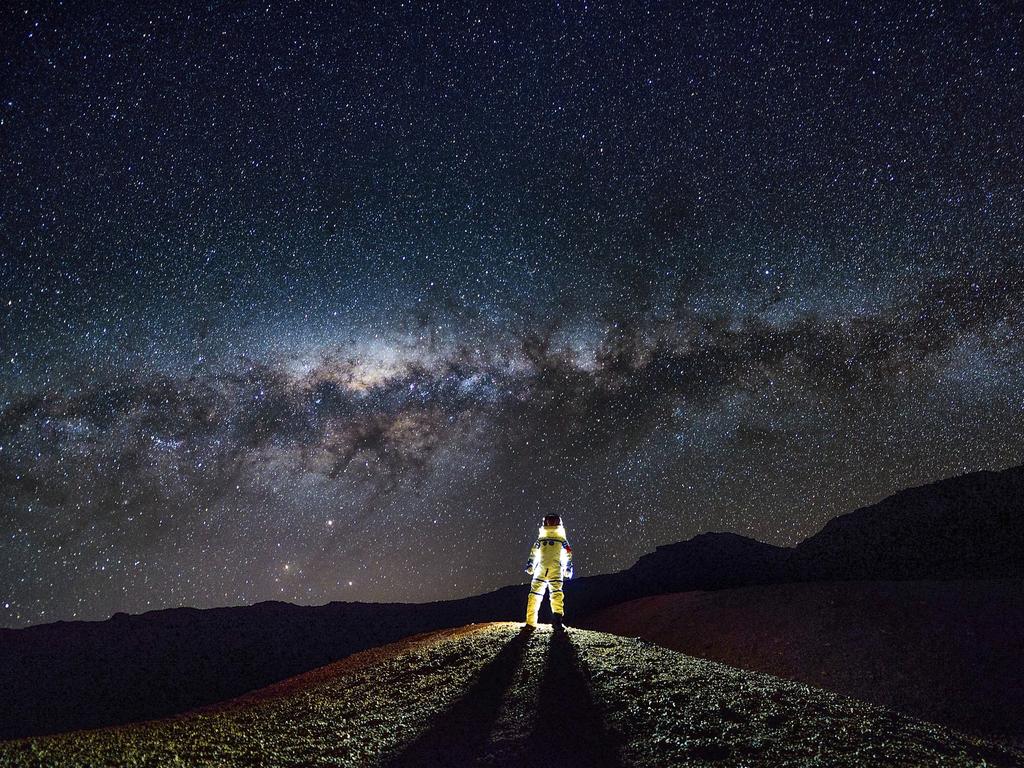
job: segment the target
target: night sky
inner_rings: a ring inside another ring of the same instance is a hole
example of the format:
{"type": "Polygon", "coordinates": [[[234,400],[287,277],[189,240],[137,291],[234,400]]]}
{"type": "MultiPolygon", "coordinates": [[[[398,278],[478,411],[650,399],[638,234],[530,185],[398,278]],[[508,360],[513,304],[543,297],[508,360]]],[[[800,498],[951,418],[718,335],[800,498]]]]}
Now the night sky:
{"type": "Polygon", "coordinates": [[[330,600],[421,601],[462,596],[517,582],[543,512],[563,515],[579,576],[622,569],[656,546],[723,529],[790,546],[835,516],[905,487],[968,471],[1024,462],[1024,26],[1021,5],[977,3],[722,3],[275,3],[31,3],[7,6],[0,19],[0,624],[9,626],[178,606],[236,605],[274,598],[316,605],[330,600]]]}

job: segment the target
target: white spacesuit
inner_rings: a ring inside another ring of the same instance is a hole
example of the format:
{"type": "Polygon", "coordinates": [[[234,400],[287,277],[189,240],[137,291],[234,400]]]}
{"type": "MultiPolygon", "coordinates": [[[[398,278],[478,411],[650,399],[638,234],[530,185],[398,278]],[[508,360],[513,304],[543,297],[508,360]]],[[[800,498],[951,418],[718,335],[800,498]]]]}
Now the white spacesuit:
{"type": "Polygon", "coordinates": [[[553,624],[556,630],[562,630],[564,610],[563,579],[571,579],[573,574],[572,551],[567,541],[566,533],[558,515],[546,515],[543,520],[543,524],[531,552],[526,571],[533,577],[527,603],[526,626],[531,628],[536,626],[541,603],[546,591],[550,590],[550,601],[553,617],[553,624]]]}

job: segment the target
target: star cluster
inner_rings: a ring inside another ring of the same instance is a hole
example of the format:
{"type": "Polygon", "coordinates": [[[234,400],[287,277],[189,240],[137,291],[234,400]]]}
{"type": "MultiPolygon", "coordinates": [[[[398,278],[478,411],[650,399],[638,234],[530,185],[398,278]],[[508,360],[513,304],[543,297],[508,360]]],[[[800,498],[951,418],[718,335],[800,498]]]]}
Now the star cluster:
{"type": "Polygon", "coordinates": [[[961,472],[1020,463],[1024,441],[1024,21],[1013,4],[619,3],[180,3],[120,8],[49,2],[5,7],[0,28],[0,624],[10,626],[180,605],[212,606],[269,600],[431,600],[466,595],[513,582],[543,512],[563,514],[581,575],[621,569],[655,546],[718,529],[792,545],[838,514],[910,485],[961,472]]]}

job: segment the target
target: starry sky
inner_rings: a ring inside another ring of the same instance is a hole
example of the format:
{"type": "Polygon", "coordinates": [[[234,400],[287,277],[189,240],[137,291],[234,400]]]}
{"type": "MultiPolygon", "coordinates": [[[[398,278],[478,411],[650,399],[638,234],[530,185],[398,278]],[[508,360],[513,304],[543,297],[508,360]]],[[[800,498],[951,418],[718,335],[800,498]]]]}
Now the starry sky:
{"type": "Polygon", "coordinates": [[[915,483],[1024,462],[1024,14],[1019,3],[786,3],[756,2],[13,3],[0,15],[0,625],[13,626],[185,605],[204,607],[279,599],[312,604],[335,600],[422,601],[462,596],[517,582],[542,513],[563,515],[579,576],[622,569],[656,546],[723,529],[790,546],[842,513],[915,483]]]}

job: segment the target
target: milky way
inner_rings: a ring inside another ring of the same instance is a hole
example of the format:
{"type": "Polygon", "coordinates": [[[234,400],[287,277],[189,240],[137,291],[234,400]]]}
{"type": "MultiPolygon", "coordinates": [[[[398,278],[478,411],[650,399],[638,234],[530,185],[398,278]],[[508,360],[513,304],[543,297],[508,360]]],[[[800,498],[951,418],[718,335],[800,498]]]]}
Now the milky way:
{"type": "Polygon", "coordinates": [[[1024,450],[1024,23],[1013,5],[820,8],[813,4],[492,4],[385,5],[277,3],[108,10],[41,3],[3,10],[0,88],[0,624],[10,626],[182,605],[209,606],[269,600],[429,600],[460,596],[515,582],[542,513],[563,514],[580,576],[623,568],[657,545],[720,529],[791,545],[839,514],[904,487],[961,472],[1021,463],[1024,450]]]}

